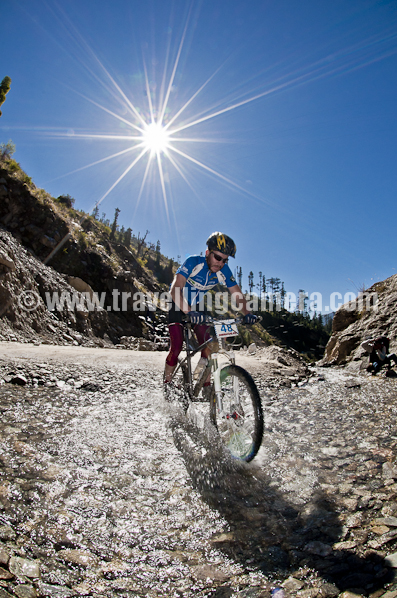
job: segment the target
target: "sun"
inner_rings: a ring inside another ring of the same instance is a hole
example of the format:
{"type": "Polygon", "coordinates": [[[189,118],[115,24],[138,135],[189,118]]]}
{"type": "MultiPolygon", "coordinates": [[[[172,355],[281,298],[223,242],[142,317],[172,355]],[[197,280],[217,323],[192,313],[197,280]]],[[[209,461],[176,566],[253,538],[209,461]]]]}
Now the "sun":
{"type": "Polygon", "coordinates": [[[165,153],[170,146],[169,141],[170,136],[167,130],[159,123],[153,122],[147,125],[146,124],[142,137],[143,144],[144,148],[152,153],[150,154],[156,154],[165,153]]]}

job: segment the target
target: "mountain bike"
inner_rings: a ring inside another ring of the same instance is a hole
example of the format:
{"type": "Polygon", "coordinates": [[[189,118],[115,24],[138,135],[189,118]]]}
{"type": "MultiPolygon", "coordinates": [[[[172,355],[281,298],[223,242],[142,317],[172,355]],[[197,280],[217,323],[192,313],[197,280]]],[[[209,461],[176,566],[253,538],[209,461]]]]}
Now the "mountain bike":
{"type": "Polygon", "coordinates": [[[209,417],[216,430],[222,443],[234,457],[247,462],[251,461],[259,451],[263,434],[263,415],[260,395],[253,379],[248,372],[236,364],[233,346],[228,345],[226,340],[239,335],[237,326],[244,318],[221,320],[207,317],[206,323],[211,324],[214,331],[209,339],[199,346],[196,340],[190,322],[186,320],[182,323],[183,327],[186,356],[180,359],[170,382],[164,385],[167,401],[178,401],[185,413],[199,403],[209,404],[209,417]],[[208,345],[216,350],[211,354],[206,366],[201,371],[196,382],[192,366],[192,358],[208,345]],[[209,386],[205,385],[210,377],[211,382],[209,386]]]}

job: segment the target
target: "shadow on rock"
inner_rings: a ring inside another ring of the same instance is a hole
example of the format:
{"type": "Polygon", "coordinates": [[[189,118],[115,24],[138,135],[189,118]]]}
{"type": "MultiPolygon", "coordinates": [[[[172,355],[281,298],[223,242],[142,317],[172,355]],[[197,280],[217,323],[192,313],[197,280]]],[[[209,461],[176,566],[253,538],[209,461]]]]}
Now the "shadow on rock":
{"type": "MultiPolygon", "coordinates": [[[[251,570],[258,569],[271,579],[286,577],[301,567],[316,570],[324,581],[332,584],[340,591],[349,589],[366,595],[375,591],[392,579],[392,572],[384,567],[381,557],[374,552],[362,557],[349,550],[334,550],[333,545],[342,537],[342,527],[332,501],[321,492],[314,493],[309,502],[303,505],[293,505],[271,484],[271,480],[255,463],[247,464],[233,459],[220,443],[214,429],[207,425],[205,433],[183,418],[177,418],[172,421],[171,426],[175,443],[183,458],[194,487],[209,506],[216,509],[227,520],[230,531],[214,535],[211,541],[213,546],[251,570]]],[[[338,595],[328,588],[324,595],[338,595]]]]}

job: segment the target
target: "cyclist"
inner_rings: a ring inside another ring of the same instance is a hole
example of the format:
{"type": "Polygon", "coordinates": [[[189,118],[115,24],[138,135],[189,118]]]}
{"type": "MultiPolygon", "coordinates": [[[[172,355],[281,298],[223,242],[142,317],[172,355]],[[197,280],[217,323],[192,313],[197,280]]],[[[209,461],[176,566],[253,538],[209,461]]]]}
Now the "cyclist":
{"type": "MultiPolygon", "coordinates": [[[[190,321],[194,326],[194,331],[200,345],[210,338],[210,329],[205,323],[206,317],[203,304],[203,297],[209,290],[219,283],[227,287],[230,294],[234,296],[236,306],[244,315],[244,324],[254,324],[258,318],[248,310],[246,301],[227,263],[230,256],[235,258],[236,248],[234,241],[227,235],[220,232],[213,232],[206,241],[207,247],[205,256],[190,256],[178,269],[170,288],[172,301],[169,316],[170,351],[166,359],[164,378],[165,384],[170,381],[178,361],[178,357],[182,349],[183,339],[183,331],[182,322],[185,314],[189,315],[190,321]]],[[[202,359],[206,360],[212,352],[207,345],[201,352],[202,359]]]]}

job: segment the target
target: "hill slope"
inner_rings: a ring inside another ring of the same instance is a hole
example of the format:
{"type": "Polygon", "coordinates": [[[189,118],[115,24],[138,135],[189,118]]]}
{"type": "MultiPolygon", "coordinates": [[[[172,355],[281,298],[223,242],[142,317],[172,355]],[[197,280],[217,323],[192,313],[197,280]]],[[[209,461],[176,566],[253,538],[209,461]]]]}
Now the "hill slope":
{"type": "Polygon", "coordinates": [[[366,339],[386,335],[390,340],[390,352],[397,352],[397,273],[382,282],[378,282],[366,291],[363,300],[358,299],[342,306],[335,314],[333,322],[332,334],[326,346],[324,358],[320,361],[320,365],[338,365],[351,364],[351,367],[362,367],[367,364],[368,356],[360,347],[361,342],[366,339]]]}
{"type": "Polygon", "coordinates": [[[122,336],[150,337],[150,318],[145,318],[146,308],[141,312],[133,311],[132,304],[135,293],[161,292],[168,286],[160,284],[155,277],[134,254],[133,249],[109,240],[110,229],[90,216],[65,205],[53,198],[43,190],[37,188],[14,160],[4,159],[0,162],[0,282],[0,314],[3,336],[9,337],[7,330],[14,329],[14,333],[19,338],[18,329],[23,330],[28,339],[32,335],[43,334],[47,319],[63,321],[68,328],[82,334],[104,339],[105,333],[114,344],[119,343],[122,336]],[[99,308],[88,312],[83,309],[71,309],[55,310],[50,317],[44,304],[46,293],[66,293],[72,296],[84,292],[102,299],[104,309],[99,308]],[[34,312],[21,307],[18,298],[28,288],[41,298],[40,308],[34,312]],[[121,297],[126,297],[125,304],[121,305],[121,297]]]}

